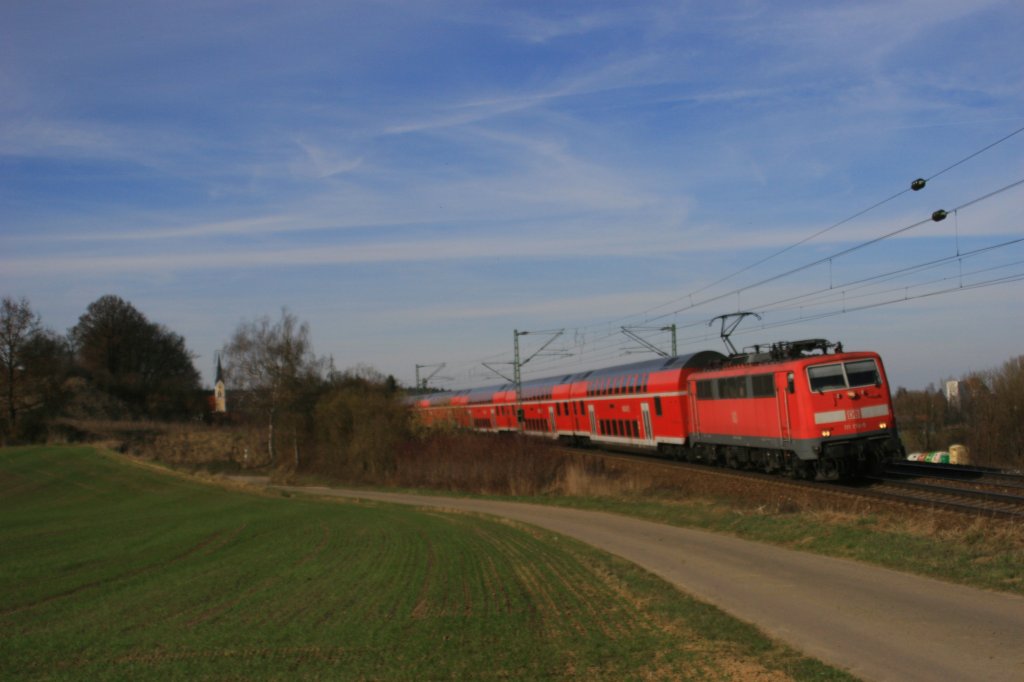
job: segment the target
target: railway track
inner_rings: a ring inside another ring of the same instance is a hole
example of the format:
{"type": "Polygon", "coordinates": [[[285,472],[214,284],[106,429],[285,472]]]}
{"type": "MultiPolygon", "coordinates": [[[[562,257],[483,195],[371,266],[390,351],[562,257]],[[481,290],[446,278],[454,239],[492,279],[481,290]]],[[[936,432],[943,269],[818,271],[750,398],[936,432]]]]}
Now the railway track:
{"type": "Polygon", "coordinates": [[[877,494],[904,496],[920,499],[924,503],[942,507],[989,515],[1024,519],[1024,476],[990,469],[906,462],[899,462],[889,466],[885,477],[871,479],[872,483],[870,490],[877,494]]]}
{"type": "Polygon", "coordinates": [[[1019,491],[1024,490],[1024,474],[1014,473],[988,468],[972,467],[914,462],[896,462],[886,468],[886,473],[892,476],[917,477],[940,479],[952,484],[959,484],[983,487],[987,486],[1019,491]]]}
{"type": "MultiPolygon", "coordinates": [[[[1012,475],[999,475],[995,472],[987,472],[970,480],[951,478],[948,472],[936,477],[942,479],[942,484],[909,479],[905,473],[876,478],[864,478],[852,483],[823,483],[788,479],[755,471],[731,469],[647,457],[631,453],[600,451],[591,451],[600,456],[610,459],[620,459],[634,463],[642,462],[651,467],[663,467],[673,470],[692,470],[704,475],[750,480],[784,489],[797,489],[840,498],[871,499],[968,515],[1008,519],[1024,520],[1024,478],[1012,475]]],[[[920,473],[916,477],[928,477],[920,473]]]]}
{"type": "Polygon", "coordinates": [[[961,485],[949,485],[890,478],[873,478],[869,487],[863,490],[863,494],[880,499],[892,499],[939,509],[977,515],[1024,520],[1024,491],[1005,492],[1001,490],[981,489],[978,483],[974,483],[972,488],[961,485]]]}

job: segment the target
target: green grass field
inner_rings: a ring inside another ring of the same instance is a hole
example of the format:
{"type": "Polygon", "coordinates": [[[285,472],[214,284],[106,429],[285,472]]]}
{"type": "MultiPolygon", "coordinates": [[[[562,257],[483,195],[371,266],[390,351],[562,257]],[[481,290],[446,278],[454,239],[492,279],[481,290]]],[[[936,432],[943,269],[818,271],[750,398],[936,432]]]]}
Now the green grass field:
{"type": "Polygon", "coordinates": [[[759,674],[771,679],[846,679],[843,675],[764,638],[759,632],[683,595],[638,569],[560,537],[492,520],[387,506],[267,497],[225,489],[143,468],[84,447],[0,449],[0,679],[309,679],[743,679],[759,674]]]}

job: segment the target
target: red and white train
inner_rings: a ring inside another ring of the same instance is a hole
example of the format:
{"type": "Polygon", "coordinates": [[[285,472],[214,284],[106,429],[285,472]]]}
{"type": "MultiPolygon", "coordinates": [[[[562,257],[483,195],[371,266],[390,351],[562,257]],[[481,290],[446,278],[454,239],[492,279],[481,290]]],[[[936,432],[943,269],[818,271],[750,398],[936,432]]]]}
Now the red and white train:
{"type": "Polygon", "coordinates": [[[880,356],[871,352],[844,352],[840,345],[817,339],[773,345],[766,350],[728,357],[712,350],[523,382],[518,402],[514,385],[508,384],[415,397],[414,405],[426,423],[446,422],[481,431],[523,433],[570,442],[650,451],[687,460],[790,474],[794,477],[835,480],[874,470],[904,453],[894,421],[888,384],[880,356]]]}

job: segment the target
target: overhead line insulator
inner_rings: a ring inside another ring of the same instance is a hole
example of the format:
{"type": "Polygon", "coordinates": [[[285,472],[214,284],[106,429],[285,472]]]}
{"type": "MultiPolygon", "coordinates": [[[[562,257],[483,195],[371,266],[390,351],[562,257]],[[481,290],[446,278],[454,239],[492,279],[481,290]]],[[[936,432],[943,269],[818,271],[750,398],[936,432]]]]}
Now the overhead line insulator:
{"type": "Polygon", "coordinates": [[[940,209],[934,212],[931,217],[933,221],[938,222],[942,221],[946,218],[948,214],[945,210],[940,209]]]}
{"type": "Polygon", "coordinates": [[[911,183],[911,189],[914,191],[918,191],[922,189],[926,186],[926,180],[922,178],[918,178],[911,183]]]}

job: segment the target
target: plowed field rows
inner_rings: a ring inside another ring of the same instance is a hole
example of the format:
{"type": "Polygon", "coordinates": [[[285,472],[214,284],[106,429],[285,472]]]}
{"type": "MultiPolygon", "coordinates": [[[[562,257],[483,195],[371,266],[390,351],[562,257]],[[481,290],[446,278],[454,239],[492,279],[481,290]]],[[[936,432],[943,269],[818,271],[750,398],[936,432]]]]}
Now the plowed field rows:
{"type": "Polygon", "coordinates": [[[843,676],[776,644],[709,607],[693,602],[637,569],[550,534],[470,516],[377,505],[289,499],[231,491],[144,469],[84,448],[0,449],[0,678],[137,679],[211,678],[454,679],[472,678],[735,679],[754,675],[764,679],[829,679],[843,676]]]}

